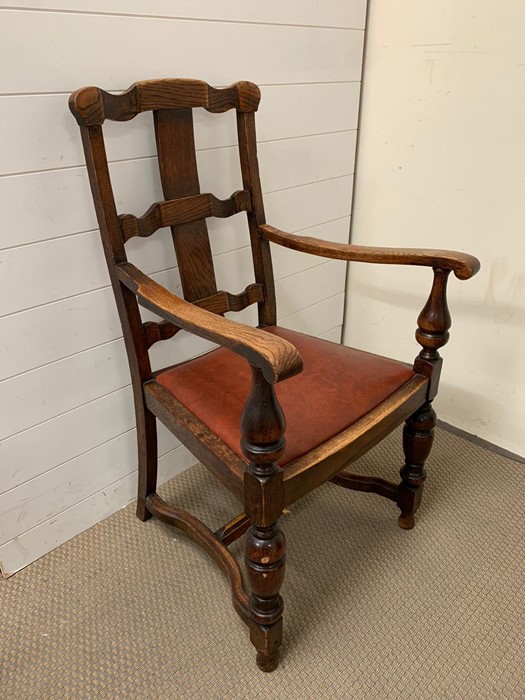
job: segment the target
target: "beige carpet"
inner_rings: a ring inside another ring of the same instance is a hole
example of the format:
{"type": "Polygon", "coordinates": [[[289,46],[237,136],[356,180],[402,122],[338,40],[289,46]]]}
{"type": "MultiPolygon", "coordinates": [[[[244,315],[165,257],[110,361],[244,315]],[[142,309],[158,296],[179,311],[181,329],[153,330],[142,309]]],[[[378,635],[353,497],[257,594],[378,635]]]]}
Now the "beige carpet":
{"type": "MultiPolygon", "coordinates": [[[[523,500],[525,492],[525,467],[440,430],[428,465],[430,476],[416,529],[408,533],[396,527],[397,508],[388,500],[327,485],[299,503],[282,520],[288,540],[288,562],[285,586],[285,640],[281,664],[273,675],[258,672],[247,631],[230,606],[228,586],[215,565],[179,532],[154,521],[139,523],[131,506],[97,525],[0,585],[2,605],[0,697],[11,700],[20,698],[59,699],[249,699],[342,698],[523,699],[525,695],[524,645],[525,601],[523,500]]],[[[216,527],[238,511],[235,501],[198,465],[161,488],[163,496],[192,510],[216,527]]],[[[401,460],[399,432],[359,462],[360,471],[394,476],[401,460]]]]}

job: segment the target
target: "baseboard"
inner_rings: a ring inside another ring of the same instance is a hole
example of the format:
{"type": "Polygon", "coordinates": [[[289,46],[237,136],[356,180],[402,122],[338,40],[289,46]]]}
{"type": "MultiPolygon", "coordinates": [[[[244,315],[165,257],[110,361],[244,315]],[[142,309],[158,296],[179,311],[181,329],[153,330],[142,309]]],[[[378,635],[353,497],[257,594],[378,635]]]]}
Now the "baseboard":
{"type": "Polygon", "coordinates": [[[520,463],[525,464],[525,457],[513,453],[507,450],[468,432],[447,423],[438,419],[437,426],[441,428],[479,446],[502,456],[520,463]]]}

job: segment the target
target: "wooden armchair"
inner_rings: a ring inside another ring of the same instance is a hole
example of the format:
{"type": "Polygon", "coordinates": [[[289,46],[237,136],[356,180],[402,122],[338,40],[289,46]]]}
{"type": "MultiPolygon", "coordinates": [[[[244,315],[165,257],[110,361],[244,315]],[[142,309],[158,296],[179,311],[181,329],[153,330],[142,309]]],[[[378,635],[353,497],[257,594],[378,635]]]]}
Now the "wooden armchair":
{"type": "Polygon", "coordinates": [[[431,404],[437,392],[442,361],[437,350],[447,342],[451,323],[446,301],[446,283],[451,270],[460,279],[468,279],[480,269],[478,259],[459,252],[366,247],[339,244],[279,231],[266,224],[257,162],[255,117],[261,95],[257,85],[242,81],[224,89],[214,89],[202,81],[173,79],[138,82],[123,93],[115,96],[93,86],[73,93],[68,104],[80,127],[97,216],[128,353],[134,393],[138,441],[138,517],[143,521],[152,516],[180,528],[209,553],[230,579],[234,609],[248,625],[261,670],[276,669],[282,634],[283,601],[279,593],[285,570],[285,540],[277,522],[284,508],[328,480],[350,489],[375,493],[394,501],[400,509],[399,526],[412,529],[425,481],[424,463],[431,449],[436,416],[431,404]],[[277,327],[270,243],[329,258],[373,263],[419,265],[433,268],[433,287],[418,320],[416,337],[422,349],[412,366],[277,327]],[[156,417],[241,501],[243,513],[214,533],[192,515],[162,500],[156,493],[157,465],[156,417]],[[144,111],[152,111],[164,200],[153,204],[143,216],[117,215],[101,127],[105,120],[127,121],[144,111]],[[196,162],[192,110],[199,107],[214,113],[236,109],[243,190],[222,201],[200,191],[196,162]],[[255,281],[238,295],[217,289],[205,218],[225,217],[242,212],[247,214],[255,281]],[[162,226],[171,228],[184,297],[180,299],[128,262],[124,245],[132,236],[149,236],[162,226]],[[341,471],[404,421],[404,463],[399,484],[341,471]],[[155,342],[172,337],[180,328],[219,344],[220,348],[179,365],[152,373],[148,351],[155,342]],[[239,567],[227,546],[245,533],[245,564],[252,593],[247,594],[239,567]],[[252,328],[223,317],[225,312],[241,310],[256,302],[260,327],[252,328]],[[139,304],[156,313],[163,321],[142,323],[139,304]]]}

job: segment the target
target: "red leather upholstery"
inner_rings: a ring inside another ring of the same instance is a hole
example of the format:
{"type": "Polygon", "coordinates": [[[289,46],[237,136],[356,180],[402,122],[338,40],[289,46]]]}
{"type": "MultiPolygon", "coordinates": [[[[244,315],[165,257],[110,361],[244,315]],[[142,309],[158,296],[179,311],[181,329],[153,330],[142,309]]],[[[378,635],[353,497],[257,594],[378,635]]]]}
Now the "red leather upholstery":
{"type": "MultiPolygon", "coordinates": [[[[264,329],[289,341],[297,348],[303,359],[305,371],[276,385],[276,392],[286,419],[286,450],[279,463],[283,466],[308,452],[351,425],[370,411],[414,376],[412,369],[405,364],[278,327],[268,327],[264,329]]],[[[161,373],[155,379],[228,445],[236,453],[245,459],[240,448],[240,419],[251,386],[251,370],[245,359],[228,350],[221,348],[161,373]]]]}

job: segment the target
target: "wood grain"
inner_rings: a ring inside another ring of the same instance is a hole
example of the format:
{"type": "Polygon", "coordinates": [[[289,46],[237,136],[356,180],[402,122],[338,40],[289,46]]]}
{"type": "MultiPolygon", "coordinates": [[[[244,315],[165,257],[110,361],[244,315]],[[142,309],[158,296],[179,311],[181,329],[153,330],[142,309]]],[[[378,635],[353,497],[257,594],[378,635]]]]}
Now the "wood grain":
{"type": "Polygon", "coordinates": [[[429,266],[452,270],[459,279],[466,280],[475,275],[480,270],[480,263],[478,259],[466,253],[444,250],[400,248],[384,248],[327,242],[317,238],[287,233],[268,225],[260,225],[259,230],[260,234],[264,239],[298,251],[335,259],[351,261],[387,264],[429,266]]]}
{"type": "Polygon", "coordinates": [[[240,354],[253,364],[261,369],[266,379],[273,383],[281,381],[302,371],[302,361],[298,352],[290,343],[265,332],[216,315],[187,302],[173,294],[143,273],[130,263],[123,263],[117,266],[117,275],[120,281],[137,296],[143,306],[178,326],[240,354]]]}
{"type": "Polygon", "coordinates": [[[220,200],[211,194],[207,193],[165,201],[158,202],[152,205],[145,214],[139,217],[128,214],[123,214],[119,216],[122,234],[125,241],[135,236],[148,237],[160,228],[185,224],[209,217],[226,218],[243,211],[251,211],[251,200],[249,191],[241,190],[232,194],[228,199],[220,200]]]}
{"type": "Polygon", "coordinates": [[[250,526],[250,520],[244,512],[238,515],[219,529],[214,533],[217,538],[221,540],[221,542],[227,546],[235,541],[240,537],[246,533],[250,526]]]}
{"type": "Polygon", "coordinates": [[[260,92],[257,85],[242,80],[226,88],[218,89],[212,87],[203,81],[187,79],[160,79],[135,82],[125,91],[116,95],[94,86],[90,86],[79,89],[71,95],[69,102],[70,109],[80,125],[87,126],[102,125],[106,119],[117,121],[128,121],[144,111],[171,110],[184,110],[201,107],[210,112],[220,113],[232,109],[242,112],[256,111],[260,100],[260,92]]]}
{"type": "Polygon", "coordinates": [[[266,222],[259,172],[255,126],[255,118],[253,113],[245,114],[237,112],[237,120],[239,151],[243,183],[243,187],[251,192],[252,202],[252,209],[248,214],[248,221],[253,262],[256,281],[264,287],[265,295],[264,302],[259,304],[259,324],[264,325],[275,325],[277,318],[274,277],[269,244],[259,236],[259,227],[266,222]]]}
{"type": "MultiPolygon", "coordinates": [[[[238,294],[234,294],[224,291],[220,291],[210,297],[193,302],[194,305],[214,313],[221,315],[226,312],[233,311],[240,311],[252,304],[263,300],[263,292],[261,286],[256,284],[251,284],[244,291],[238,294]]],[[[168,339],[174,336],[181,329],[170,322],[166,321],[159,323],[150,321],[143,324],[146,342],[148,348],[158,341],[168,339]]]]}
{"type": "MultiPolygon", "coordinates": [[[[201,194],[196,159],[192,110],[188,109],[184,110],[154,111],[154,123],[160,173],[164,197],[170,200],[201,194]]],[[[213,262],[207,227],[205,220],[201,220],[170,226],[178,263],[184,297],[190,301],[210,296],[217,291],[213,262]]]]}
{"type": "Polygon", "coordinates": [[[153,381],[144,384],[144,391],[145,401],[148,407],[159,419],[195,456],[242,504],[244,503],[243,474],[247,464],[229,448],[166,389],[159,383],[153,381]]]}

